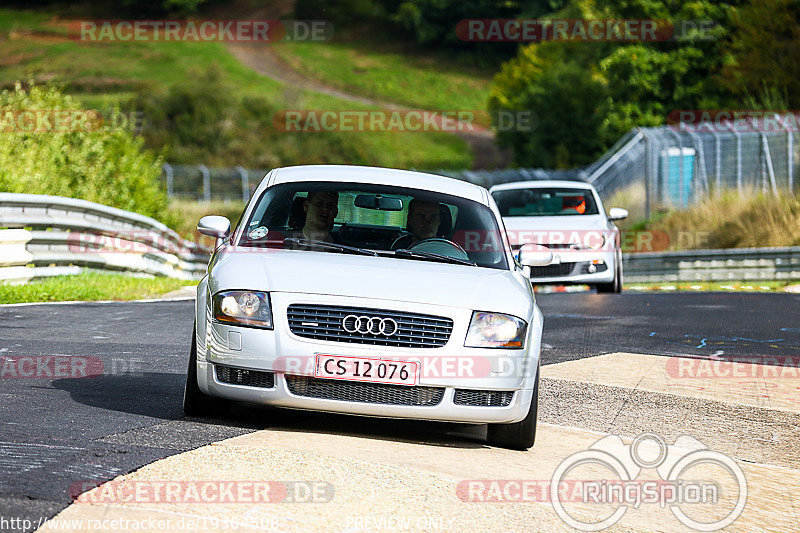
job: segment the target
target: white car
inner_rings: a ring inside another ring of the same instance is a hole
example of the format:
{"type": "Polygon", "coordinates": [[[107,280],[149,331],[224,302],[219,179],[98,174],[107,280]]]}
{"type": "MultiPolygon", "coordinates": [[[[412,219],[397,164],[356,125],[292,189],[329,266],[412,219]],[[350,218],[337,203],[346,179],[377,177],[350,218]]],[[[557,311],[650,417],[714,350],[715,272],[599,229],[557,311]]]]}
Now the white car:
{"type": "MultiPolygon", "coordinates": [[[[234,230],[223,216],[204,217],[197,226],[200,232],[218,239],[207,273],[197,289],[195,326],[184,397],[184,411],[189,415],[213,414],[230,400],[281,407],[381,417],[487,424],[490,444],[524,450],[533,445],[536,431],[542,317],[528,279],[512,254],[497,207],[486,189],[462,181],[416,172],[356,166],[299,166],[272,170],[259,186],[234,230]],[[426,224],[432,235],[416,234],[426,224]]],[[[519,262],[529,265],[547,264],[553,257],[545,248],[523,248],[519,262]]]]}
{"type": "Polygon", "coordinates": [[[625,209],[612,208],[607,215],[597,191],[588,183],[572,181],[542,180],[509,183],[491,187],[490,192],[498,206],[513,249],[517,252],[523,245],[531,243],[545,246],[553,251],[554,259],[549,265],[530,268],[530,277],[533,284],[581,284],[594,285],[598,292],[621,292],[623,282],[622,255],[619,229],[611,222],[625,218],[629,215],[625,209]]]}

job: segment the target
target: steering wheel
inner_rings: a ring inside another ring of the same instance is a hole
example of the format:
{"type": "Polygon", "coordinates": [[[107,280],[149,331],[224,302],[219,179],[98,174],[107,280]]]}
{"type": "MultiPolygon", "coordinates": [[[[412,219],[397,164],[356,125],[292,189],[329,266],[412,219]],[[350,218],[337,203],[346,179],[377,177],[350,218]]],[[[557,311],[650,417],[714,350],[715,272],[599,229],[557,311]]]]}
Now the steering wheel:
{"type": "Polygon", "coordinates": [[[412,251],[428,252],[453,257],[460,259],[469,260],[468,253],[458,244],[445,238],[429,238],[418,241],[411,245],[408,249],[412,251]]]}

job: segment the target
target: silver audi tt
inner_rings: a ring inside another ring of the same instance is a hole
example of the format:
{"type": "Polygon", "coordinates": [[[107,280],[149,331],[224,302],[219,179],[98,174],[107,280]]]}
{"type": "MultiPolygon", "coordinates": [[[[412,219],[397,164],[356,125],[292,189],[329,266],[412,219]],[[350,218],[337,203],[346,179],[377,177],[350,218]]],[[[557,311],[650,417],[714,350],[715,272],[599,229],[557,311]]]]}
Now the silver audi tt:
{"type": "Polygon", "coordinates": [[[514,258],[495,203],[486,189],[458,180],[416,172],[356,166],[301,166],[272,170],[258,187],[235,228],[222,216],[203,217],[197,229],[218,239],[206,276],[197,288],[195,326],[184,396],[184,411],[190,415],[212,414],[231,401],[378,417],[407,418],[489,425],[488,438],[494,444],[522,450],[534,444],[536,426],[542,317],[522,265],[538,266],[550,263],[553,255],[544,247],[533,245],[521,248],[518,262],[514,258]]]}

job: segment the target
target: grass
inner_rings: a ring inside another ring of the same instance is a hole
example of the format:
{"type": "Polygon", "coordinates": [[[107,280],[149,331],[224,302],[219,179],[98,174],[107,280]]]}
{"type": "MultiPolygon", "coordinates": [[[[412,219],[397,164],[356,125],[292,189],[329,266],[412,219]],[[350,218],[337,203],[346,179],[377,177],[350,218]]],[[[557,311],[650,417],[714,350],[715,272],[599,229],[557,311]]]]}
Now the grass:
{"type": "Polygon", "coordinates": [[[800,285],[796,282],[782,281],[770,281],[754,280],[756,281],[724,282],[687,282],[635,283],[625,284],[625,290],[656,292],[787,292],[786,288],[791,286],[800,289],[800,285]]]}
{"type": "Polygon", "coordinates": [[[0,284],[0,304],[36,302],[71,301],[126,300],[131,300],[157,297],[188,285],[195,285],[196,281],[181,280],[170,278],[143,278],[127,276],[122,274],[104,273],[87,271],[78,275],[70,276],[60,276],[32,281],[24,285],[0,284]]]}
{"type": "MultiPolygon", "coordinates": [[[[242,202],[236,202],[214,201],[206,203],[175,199],[171,202],[170,209],[176,216],[178,223],[174,229],[183,237],[197,242],[199,236],[196,231],[197,222],[204,216],[209,215],[219,215],[227,217],[230,220],[232,227],[236,224],[243,211],[245,206],[242,202]]],[[[205,244],[212,245],[212,241],[205,244]]]]}
{"type": "Polygon", "coordinates": [[[419,109],[485,111],[493,73],[488,71],[453,63],[452,58],[441,54],[412,52],[397,45],[381,42],[361,42],[301,42],[277,44],[274,48],[279,56],[296,70],[311,78],[345,91],[379,100],[396,103],[419,109]]]}
{"type": "Polygon", "coordinates": [[[800,196],[784,191],[777,196],[753,190],[736,191],[730,190],[704,199],[686,209],[653,209],[650,220],[646,220],[644,210],[645,194],[643,185],[635,185],[617,192],[604,202],[605,208],[622,207],[629,210],[630,218],[617,223],[623,233],[623,250],[627,252],[648,251],[774,247],[800,246],[800,196]],[[653,245],[651,250],[636,245],[649,242],[653,245]]]}
{"type": "MultiPolygon", "coordinates": [[[[0,8],[0,86],[12,88],[15,81],[58,82],[84,106],[102,111],[129,100],[136,91],[154,90],[182,83],[214,64],[219,65],[229,83],[236,87],[239,97],[257,96],[269,99],[275,109],[315,109],[338,110],[371,109],[314,92],[291,89],[244,66],[219,42],[84,42],[67,39],[58,33],[64,30],[53,18],[54,13],[0,8]]],[[[265,139],[265,150],[273,150],[277,155],[292,154],[279,161],[281,165],[320,161],[424,169],[470,167],[472,158],[469,147],[463,140],[450,133],[432,132],[312,132],[288,135],[275,132],[271,139],[265,139]],[[343,144],[348,147],[343,155],[328,157],[328,152],[339,153],[343,144]]],[[[235,166],[243,161],[191,161],[200,164],[235,166]]]]}
{"type": "Polygon", "coordinates": [[[800,242],[800,196],[784,192],[778,196],[766,195],[748,190],[740,194],[736,191],[728,191],[717,197],[710,197],[686,209],[660,213],[643,226],[648,231],[660,234],[668,244],[667,250],[799,246],[800,242]]]}

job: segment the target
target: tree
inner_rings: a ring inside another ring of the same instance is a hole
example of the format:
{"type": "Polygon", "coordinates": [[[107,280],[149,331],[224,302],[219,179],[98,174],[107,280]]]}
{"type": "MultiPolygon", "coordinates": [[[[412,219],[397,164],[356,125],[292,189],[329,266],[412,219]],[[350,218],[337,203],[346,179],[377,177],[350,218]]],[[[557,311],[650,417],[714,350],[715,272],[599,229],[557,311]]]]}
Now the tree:
{"type": "Polygon", "coordinates": [[[561,41],[535,42],[521,48],[516,57],[506,63],[494,80],[489,106],[493,111],[531,109],[539,114],[540,126],[533,132],[510,132],[499,136],[500,141],[515,148],[516,163],[537,166],[560,164],[578,165],[592,161],[630,128],[663,124],[670,112],[683,109],[719,108],[734,103],[736,95],[721,83],[721,73],[730,56],[726,50],[733,10],[741,1],[713,2],[706,0],[683,2],[675,0],[608,0],[602,3],[595,0],[572,1],[554,16],[560,19],[635,19],[672,21],[676,34],[656,34],[667,39],[645,41],[589,42],[561,41]]]}
{"type": "Polygon", "coordinates": [[[68,96],[53,87],[32,85],[28,90],[18,83],[13,91],[5,90],[0,95],[0,191],[46,194],[80,198],[158,218],[166,223],[173,222],[166,212],[167,198],[158,181],[161,170],[161,159],[143,148],[143,140],[133,134],[128,126],[121,121],[115,123],[82,108],[68,96]]]}
{"type": "Polygon", "coordinates": [[[734,91],[747,93],[759,100],[775,100],[774,94],[782,94],[786,106],[793,108],[800,106],[800,80],[795,72],[800,60],[800,3],[796,0],[753,0],[747,5],[736,11],[733,17],[733,30],[729,49],[734,59],[724,68],[725,81],[734,91]]]}

